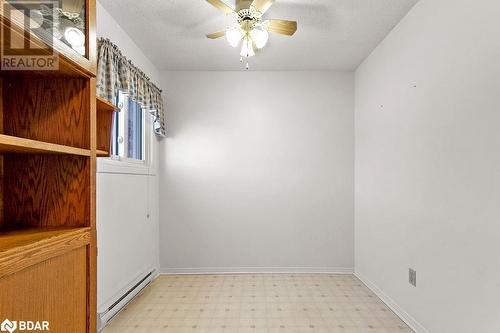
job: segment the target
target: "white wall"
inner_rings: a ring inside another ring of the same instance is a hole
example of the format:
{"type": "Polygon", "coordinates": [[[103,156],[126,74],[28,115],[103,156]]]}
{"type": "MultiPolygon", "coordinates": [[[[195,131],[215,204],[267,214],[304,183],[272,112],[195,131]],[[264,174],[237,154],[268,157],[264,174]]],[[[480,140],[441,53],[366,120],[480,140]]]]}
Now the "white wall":
{"type": "Polygon", "coordinates": [[[356,272],[367,282],[403,311],[419,332],[446,333],[500,333],[500,64],[500,2],[496,0],[421,0],[370,57],[361,65],[356,74],[356,161],[355,165],[356,201],[356,272]],[[408,267],[417,269],[417,288],[409,286],[408,267]]]}
{"type": "Polygon", "coordinates": [[[123,30],[109,12],[97,1],[97,37],[108,38],[119,47],[123,54],[144,72],[154,83],[159,84],[160,80],[160,73],[153,63],[145,56],[143,52],[129,36],[125,30],[123,30]]]}
{"type": "MultiPolygon", "coordinates": [[[[98,310],[102,311],[110,305],[139,279],[144,272],[159,266],[158,242],[158,185],[156,173],[158,160],[158,146],[156,138],[152,135],[152,143],[151,152],[153,156],[153,165],[149,168],[131,167],[115,161],[110,161],[103,159],[98,159],[97,192],[97,200],[98,256],[98,310]]],[[[159,72],[155,67],[105,9],[97,2],[97,36],[108,38],[120,48],[123,54],[146,73],[155,83],[159,83],[159,72]]]]}
{"type": "Polygon", "coordinates": [[[168,138],[160,144],[160,247],[161,269],[166,272],[269,271],[352,271],[353,267],[353,73],[274,72],[163,72],[162,85],[167,92],[168,102],[168,138]]]}

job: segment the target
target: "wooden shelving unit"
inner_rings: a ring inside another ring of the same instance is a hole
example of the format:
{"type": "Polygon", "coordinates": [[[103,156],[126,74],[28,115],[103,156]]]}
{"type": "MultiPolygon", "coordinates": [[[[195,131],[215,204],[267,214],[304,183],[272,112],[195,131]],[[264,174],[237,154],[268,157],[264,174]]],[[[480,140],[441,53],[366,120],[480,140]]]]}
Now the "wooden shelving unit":
{"type": "Polygon", "coordinates": [[[102,150],[97,150],[97,157],[108,157],[110,156],[110,152],[102,150]]]}
{"type": "MultiPolygon", "coordinates": [[[[86,56],[81,56],[59,40],[53,44],[53,50],[59,61],[59,69],[50,71],[0,71],[0,315],[14,320],[50,321],[50,332],[94,333],[96,329],[96,263],[97,259],[95,210],[96,176],[96,156],[104,152],[97,148],[96,65],[95,0],[81,0],[85,7],[86,56]]],[[[2,29],[9,29],[34,45],[48,46],[43,36],[26,33],[14,22],[10,22],[0,14],[2,29]]],[[[4,33],[0,42],[5,46],[4,33]]]]}
{"type": "Polygon", "coordinates": [[[65,252],[73,250],[80,247],[89,245],[91,240],[92,228],[77,228],[53,227],[51,228],[39,228],[21,229],[10,231],[3,231],[0,235],[0,278],[44,261],[65,252]]]}
{"type": "Polygon", "coordinates": [[[100,97],[96,97],[97,119],[97,141],[98,157],[103,157],[110,156],[111,152],[111,136],[115,112],[119,112],[120,109],[108,101],[100,97]]]}
{"type": "Polygon", "coordinates": [[[119,108],[114,105],[105,99],[101,97],[97,96],[96,99],[96,103],[98,112],[112,112],[119,111],[119,108]]]}
{"type": "Polygon", "coordinates": [[[50,154],[66,154],[84,156],[91,157],[91,150],[55,144],[48,143],[40,141],[21,138],[18,137],[0,134],[0,153],[27,153],[50,154]]]}
{"type": "Polygon", "coordinates": [[[61,239],[71,236],[87,233],[92,229],[88,228],[51,227],[53,228],[34,228],[10,230],[3,230],[0,236],[0,249],[1,257],[14,254],[21,253],[28,248],[37,247],[37,245],[49,245],[61,239]]]}

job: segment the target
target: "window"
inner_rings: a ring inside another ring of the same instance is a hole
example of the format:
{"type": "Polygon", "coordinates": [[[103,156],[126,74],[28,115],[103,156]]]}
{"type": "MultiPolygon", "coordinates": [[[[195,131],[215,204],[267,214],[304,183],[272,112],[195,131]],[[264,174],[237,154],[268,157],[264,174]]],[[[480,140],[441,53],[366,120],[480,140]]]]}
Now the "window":
{"type": "Polygon", "coordinates": [[[97,171],[101,173],[109,173],[142,174],[140,175],[153,174],[156,172],[154,141],[155,136],[153,130],[155,116],[150,113],[148,109],[142,109],[140,105],[126,94],[120,93],[116,104],[121,108],[121,112],[115,113],[113,133],[112,134],[112,146],[110,158],[98,158],[97,171]]]}
{"type": "Polygon", "coordinates": [[[116,159],[133,162],[134,161],[140,161],[144,162],[146,159],[145,153],[146,149],[145,144],[145,112],[137,102],[125,94],[120,93],[118,104],[122,111],[115,114],[113,137],[113,145],[112,152],[116,159]]]}

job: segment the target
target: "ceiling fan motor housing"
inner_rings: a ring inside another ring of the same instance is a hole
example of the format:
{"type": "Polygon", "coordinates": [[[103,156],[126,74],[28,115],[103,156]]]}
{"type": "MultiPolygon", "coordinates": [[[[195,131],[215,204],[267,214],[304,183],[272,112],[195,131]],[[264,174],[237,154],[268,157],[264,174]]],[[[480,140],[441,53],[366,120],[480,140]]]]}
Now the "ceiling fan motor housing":
{"type": "Polygon", "coordinates": [[[262,22],[262,13],[257,10],[252,6],[248,8],[242,9],[237,12],[238,18],[237,17],[238,22],[245,31],[249,31],[253,29],[254,28],[256,24],[258,24],[262,22]]]}
{"type": "Polygon", "coordinates": [[[246,9],[250,8],[251,4],[252,4],[253,0],[236,0],[236,6],[235,11],[238,12],[244,9],[246,9]]]}

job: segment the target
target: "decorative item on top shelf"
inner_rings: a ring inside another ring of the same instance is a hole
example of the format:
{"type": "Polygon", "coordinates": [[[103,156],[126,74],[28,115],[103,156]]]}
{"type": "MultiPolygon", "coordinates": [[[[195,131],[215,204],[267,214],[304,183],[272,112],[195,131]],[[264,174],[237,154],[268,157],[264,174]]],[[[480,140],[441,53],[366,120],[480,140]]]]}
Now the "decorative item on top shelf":
{"type": "Polygon", "coordinates": [[[74,50],[81,55],[86,56],[86,26],[85,22],[86,16],[86,0],[40,1],[40,4],[33,1],[23,2],[12,1],[8,2],[14,7],[25,12],[29,12],[32,30],[35,34],[44,35],[47,33],[51,34],[55,39],[59,40],[74,50]]]}
{"type": "Polygon", "coordinates": [[[60,40],[83,56],[86,54],[85,41],[85,17],[86,15],[85,0],[63,0],[61,3],[63,8],[57,8],[51,9],[41,4],[41,10],[44,20],[53,20],[52,29],[52,33],[54,37],[60,40]]]}

